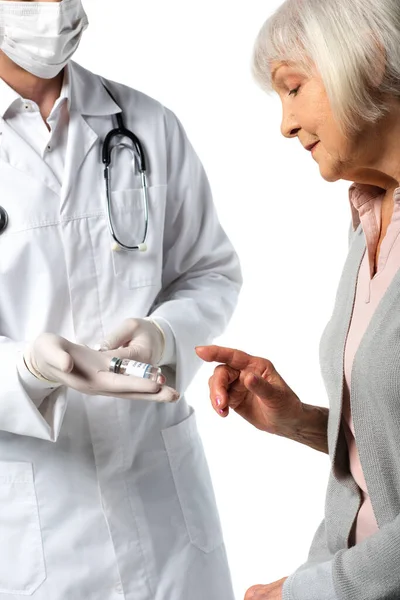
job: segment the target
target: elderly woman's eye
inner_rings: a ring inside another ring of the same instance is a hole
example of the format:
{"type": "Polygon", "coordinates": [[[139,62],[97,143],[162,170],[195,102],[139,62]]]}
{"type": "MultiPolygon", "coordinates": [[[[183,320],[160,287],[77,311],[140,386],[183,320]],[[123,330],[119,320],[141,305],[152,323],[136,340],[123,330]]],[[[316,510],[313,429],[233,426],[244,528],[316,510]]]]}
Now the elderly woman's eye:
{"type": "Polygon", "coordinates": [[[300,88],[300,86],[298,86],[298,87],[292,90],[290,90],[288,95],[290,96],[293,95],[295,96],[299,90],[300,88]]]}

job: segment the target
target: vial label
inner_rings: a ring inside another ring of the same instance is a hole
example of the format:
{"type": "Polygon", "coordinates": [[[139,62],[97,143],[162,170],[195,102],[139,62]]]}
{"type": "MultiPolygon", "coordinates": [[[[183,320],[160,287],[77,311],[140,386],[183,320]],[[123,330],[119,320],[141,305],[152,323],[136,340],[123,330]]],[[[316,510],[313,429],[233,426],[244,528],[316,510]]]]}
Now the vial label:
{"type": "Polygon", "coordinates": [[[148,372],[151,367],[151,365],[134,361],[129,361],[126,367],[125,374],[128,375],[144,378],[148,378],[148,372]]]}

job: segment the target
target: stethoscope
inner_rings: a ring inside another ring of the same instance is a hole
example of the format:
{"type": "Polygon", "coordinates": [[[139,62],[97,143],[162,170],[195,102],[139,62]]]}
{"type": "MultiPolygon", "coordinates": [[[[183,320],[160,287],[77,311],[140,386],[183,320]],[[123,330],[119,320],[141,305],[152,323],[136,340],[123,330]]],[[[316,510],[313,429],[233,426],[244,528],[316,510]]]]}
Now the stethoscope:
{"type": "MultiPolygon", "coordinates": [[[[104,141],[102,151],[102,162],[104,165],[104,176],[106,189],[107,209],[107,216],[109,231],[114,241],[113,250],[118,250],[123,249],[129,251],[140,250],[138,251],[143,252],[147,250],[147,246],[146,242],[149,224],[149,207],[147,177],[146,159],[143,147],[136,135],[125,127],[122,113],[116,113],[117,127],[109,132],[104,141]],[[112,217],[112,199],[110,170],[112,162],[112,152],[119,144],[112,146],[112,141],[117,137],[126,137],[133,143],[133,150],[136,158],[141,179],[142,198],[144,211],[144,230],[143,237],[141,242],[133,245],[128,245],[120,241],[116,232],[112,217]]],[[[5,209],[0,206],[0,235],[5,231],[8,225],[8,215],[5,209]]],[[[103,86],[114,102],[117,102],[103,81],[102,82],[103,86]]]]}
{"type": "Polygon", "coordinates": [[[6,211],[3,207],[0,206],[0,235],[4,232],[7,227],[8,223],[8,215],[6,211]]]}
{"type": "MultiPolygon", "coordinates": [[[[146,158],[141,142],[134,133],[124,127],[123,113],[116,113],[117,127],[109,132],[104,141],[102,152],[102,161],[105,166],[104,171],[104,176],[106,184],[107,208],[108,225],[112,237],[115,243],[113,246],[114,250],[124,249],[129,251],[138,250],[142,252],[146,251],[147,247],[146,243],[149,223],[149,207],[147,177],[146,158]],[[144,212],[144,223],[145,227],[142,241],[140,243],[130,246],[123,243],[118,239],[112,219],[112,211],[110,169],[113,149],[119,145],[111,146],[111,141],[117,137],[126,137],[132,142],[135,155],[138,164],[138,168],[141,178],[142,197],[144,212]]],[[[102,84],[109,95],[116,104],[115,99],[102,79],[102,84]]]]}

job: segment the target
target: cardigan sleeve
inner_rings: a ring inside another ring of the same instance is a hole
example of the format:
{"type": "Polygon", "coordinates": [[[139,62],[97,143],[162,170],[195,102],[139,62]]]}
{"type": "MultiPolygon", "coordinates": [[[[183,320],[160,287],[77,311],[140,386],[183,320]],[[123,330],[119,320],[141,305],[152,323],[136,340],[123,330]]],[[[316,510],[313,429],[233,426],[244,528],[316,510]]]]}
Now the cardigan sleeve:
{"type": "Polygon", "coordinates": [[[283,600],[338,600],[333,583],[332,572],[332,560],[303,570],[297,571],[285,581],[283,588],[283,600]]]}
{"type": "Polygon", "coordinates": [[[336,600],[397,600],[400,596],[400,514],[390,523],[381,528],[378,532],[351,548],[338,551],[331,561],[315,565],[307,569],[298,571],[286,580],[284,588],[283,600],[336,600]],[[310,591],[317,593],[317,596],[310,595],[310,591]]]}

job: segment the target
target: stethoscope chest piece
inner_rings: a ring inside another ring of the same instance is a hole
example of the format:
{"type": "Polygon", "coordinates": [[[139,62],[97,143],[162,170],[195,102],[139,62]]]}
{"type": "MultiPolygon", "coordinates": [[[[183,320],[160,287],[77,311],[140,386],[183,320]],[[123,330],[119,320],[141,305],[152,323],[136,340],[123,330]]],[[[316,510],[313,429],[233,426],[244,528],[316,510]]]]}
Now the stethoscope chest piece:
{"type": "Polygon", "coordinates": [[[6,211],[3,207],[0,206],[0,235],[4,232],[7,227],[8,223],[8,215],[6,211]]]}

